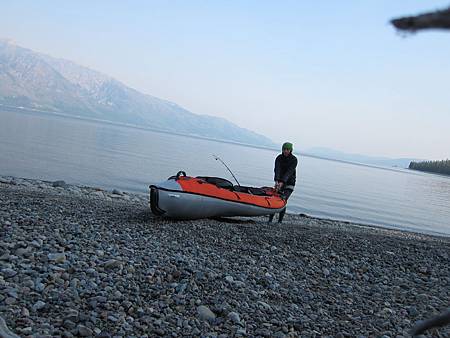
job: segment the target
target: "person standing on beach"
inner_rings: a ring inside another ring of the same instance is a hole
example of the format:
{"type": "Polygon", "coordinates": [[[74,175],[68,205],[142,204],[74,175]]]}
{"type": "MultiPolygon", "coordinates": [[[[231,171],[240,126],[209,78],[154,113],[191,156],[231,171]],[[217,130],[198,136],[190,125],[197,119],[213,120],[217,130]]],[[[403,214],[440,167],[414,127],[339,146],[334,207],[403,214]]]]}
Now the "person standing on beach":
{"type": "MultiPolygon", "coordinates": [[[[292,154],[293,148],[293,143],[285,142],[282,146],[282,153],[278,155],[275,161],[274,174],[275,186],[275,190],[280,193],[281,197],[287,202],[294,189],[296,181],[296,169],[298,162],[297,158],[292,154]]],[[[284,216],[286,212],[286,206],[279,214],[278,219],[278,223],[282,223],[284,216]]],[[[273,222],[274,214],[269,216],[269,223],[273,222]]]]}

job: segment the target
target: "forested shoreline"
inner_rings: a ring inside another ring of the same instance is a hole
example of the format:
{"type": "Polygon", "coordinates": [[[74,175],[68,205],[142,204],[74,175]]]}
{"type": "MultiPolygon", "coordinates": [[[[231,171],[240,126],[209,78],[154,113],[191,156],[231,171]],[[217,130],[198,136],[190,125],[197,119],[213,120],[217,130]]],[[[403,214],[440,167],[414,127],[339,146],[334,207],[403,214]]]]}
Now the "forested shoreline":
{"type": "Polygon", "coordinates": [[[409,168],[409,169],[422,171],[427,172],[437,173],[446,175],[450,175],[450,160],[448,159],[446,160],[434,161],[412,162],[410,163],[409,168]]]}

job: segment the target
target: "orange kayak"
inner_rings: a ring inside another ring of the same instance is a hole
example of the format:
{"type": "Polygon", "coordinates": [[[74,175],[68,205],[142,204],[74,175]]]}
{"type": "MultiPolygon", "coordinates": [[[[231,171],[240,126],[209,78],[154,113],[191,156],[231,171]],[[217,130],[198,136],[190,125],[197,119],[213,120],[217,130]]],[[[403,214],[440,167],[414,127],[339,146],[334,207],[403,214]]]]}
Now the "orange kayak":
{"type": "Polygon", "coordinates": [[[179,172],[178,174],[159,184],[150,186],[150,205],[151,209],[154,214],[172,218],[187,219],[195,219],[213,217],[246,216],[260,216],[273,214],[279,212],[286,206],[286,202],[270,187],[263,187],[259,188],[234,185],[229,181],[223,178],[202,176],[196,177],[186,176],[185,172],[179,172]]]}

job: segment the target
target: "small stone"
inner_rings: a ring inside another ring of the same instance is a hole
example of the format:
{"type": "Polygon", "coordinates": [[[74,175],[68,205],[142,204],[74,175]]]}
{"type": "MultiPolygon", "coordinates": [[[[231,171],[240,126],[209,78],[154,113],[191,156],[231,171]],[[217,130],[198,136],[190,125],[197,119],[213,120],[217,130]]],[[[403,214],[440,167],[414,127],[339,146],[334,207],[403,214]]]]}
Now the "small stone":
{"type": "Polygon", "coordinates": [[[407,308],[408,314],[413,317],[417,316],[419,313],[419,312],[415,306],[410,306],[412,307],[407,308]]]}
{"type": "Polygon", "coordinates": [[[330,275],[330,271],[326,268],[323,268],[322,273],[323,271],[324,276],[327,277],[330,275]]]}
{"type": "Polygon", "coordinates": [[[68,319],[76,321],[78,319],[79,313],[77,310],[73,309],[68,309],[65,318],[68,319]]]}
{"type": "Polygon", "coordinates": [[[264,328],[259,328],[261,329],[257,329],[255,332],[256,335],[264,337],[269,337],[271,336],[271,332],[268,329],[264,328]]]}
{"type": "Polygon", "coordinates": [[[45,288],[45,284],[39,282],[35,284],[35,290],[39,292],[42,292],[45,288]]]}
{"type": "Polygon", "coordinates": [[[9,278],[14,277],[17,273],[16,271],[10,268],[5,268],[1,270],[2,274],[6,277],[4,278],[9,278]]]}
{"type": "Polygon", "coordinates": [[[231,312],[227,314],[228,319],[229,319],[233,322],[237,324],[241,324],[239,323],[241,322],[239,314],[236,312],[231,312]]]}
{"type": "Polygon", "coordinates": [[[10,261],[11,259],[11,255],[7,253],[4,254],[0,256],[0,261],[10,261]]]}
{"type": "Polygon", "coordinates": [[[66,188],[67,186],[66,182],[62,180],[57,180],[59,181],[54,181],[52,184],[52,186],[56,188],[57,187],[66,188]]]}
{"type": "Polygon", "coordinates": [[[388,308],[386,307],[382,309],[381,313],[384,315],[389,316],[393,314],[395,312],[390,308],[388,308]]]}
{"type": "Polygon", "coordinates": [[[22,329],[21,328],[21,333],[25,335],[28,335],[32,333],[32,327],[26,327],[22,329]]]}
{"type": "Polygon", "coordinates": [[[163,329],[159,328],[158,328],[153,331],[153,332],[160,336],[164,336],[166,333],[163,329]]]}
{"type": "Polygon", "coordinates": [[[76,325],[73,321],[69,320],[64,320],[63,325],[63,327],[69,330],[73,330],[76,326],[76,325]]]}
{"type": "Polygon", "coordinates": [[[18,248],[15,253],[15,255],[20,256],[25,256],[25,257],[30,255],[31,253],[31,248],[29,247],[25,247],[27,248],[18,248]]]}
{"type": "Polygon", "coordinates": [[[423,266],[419,267],[419,272],[423,274],[427,274],[428,272],[428,268],[426,266],[423,266]]]}
{"type": "Polygon", "coordinates": [[[247,335],[246,329],[241,327],[242,328],[240,328],[236,331],[236,335],[240,335],[244,336],[247,335]]]}
{"type": "Polygon", "coordinates": [[[417,298],[418,302],[425,303],[429,300],[429,296],[427,294],[423,293],[421,294],[416,295],[416,300],[417,298]]]}
{"type": "Polygon", "coordinates": [[[65,253],[51,253],[49,254],[48,255],[48,259],[53,262],[56,263],[64,263],[66,259],[66,257],[65,253]]]}
{"type": "Polygon", "coordinates": [[[231,283],[233,283],[234,279],[232,276],[226,276],[225,278],[226,282],[231,283]]]}
{"type": "Polygon", "coordinates": [[[31,242],[31,246],[32,245],[37,248],[41,248],[42,244],[43,243],[38,242],[40,241],[34,240],[31,242]]]}
{"type": "Polygon", "coordinates": [[[257,303],[258,305],[266,310],[271,310],[271,306],[268,304],[262,301],[258,301],[257,303]]]}
{"type": "Polygon", "coordinates": [[[99,303],[106,303],[108,299],[106,298],[108,297],[102,296],[98,296],[94,298],[96,299],[95,300],[99,303]]]}
{"type": "Polygon", "coordinates": [[[122,195],[122,194],[119,190],[115,189],[113,189],[112,192],[112,194],[117,195],[122,195]]]}
{"type": "Polygon", "coordinates": [[[120,266],[121,266],[121,262],[118,260],[112,259],[103,263],[104,268],[109,269],[116,268],[120,266]]]}
{"type": "Polygon", "coordinates": [[[30,315],[30,313],[28,309],[24,307],[23,309],[22,307],[21,314],[23,317],[29,317],[30,315]]]}
{"type": "Polygon", "coordinates": [[[46,305],[46,303],[42,301],[38,300],[40,301],[38,301],[33,305],[32,309],[35,311],[39,311],[43,309],[46,305]]]}
{"type": "Polygon", "coordinates": [[[34,289],[35,287],[35,282],[34,284],[33,280],[29,279],[24,282],[24,286],[30,288],[30,289],[34,289]]]}
{"type": "Polygon", "coordinates": [[[104,195],[102,191],[95,191],[90,194],[93,195],[94,195],[98,197],[104,198],[104,195]]]}
{"type": "Polygon", "coordinates": [[[203,305],[199,305],[197,309],[198,315],[201,320],[210,321],[211,321],[215,320],[216,316],[209,308],[209,307],[203,305]]]}
{"type": "Polygon", "coordinates": [[[112,315],[110,315],[106,318],[110,321],[115,322],[119,321],[118,320],[118,318],[112,315]]]}
{"type": "Polygon", "coordinates": [[[242,288],[245,287],[245,283],[241,281],[235,281],[234,280],[233,285],[238,288],[242,288]]]}
{"type": "Polygon", "coordinates": [[[92,336],[93,335],[93,331],[89,328],[83,325],[79,324],[77,327],[77,329],[79,336],[86,337],[92,336]]]}
{"type": "Polygon", "coordinates": [[[18,297],[17,289],[11,288],[12,289],[8,289],[7,292],[7,293],[9,296],[14,298],[17,299],[18,297]]]}

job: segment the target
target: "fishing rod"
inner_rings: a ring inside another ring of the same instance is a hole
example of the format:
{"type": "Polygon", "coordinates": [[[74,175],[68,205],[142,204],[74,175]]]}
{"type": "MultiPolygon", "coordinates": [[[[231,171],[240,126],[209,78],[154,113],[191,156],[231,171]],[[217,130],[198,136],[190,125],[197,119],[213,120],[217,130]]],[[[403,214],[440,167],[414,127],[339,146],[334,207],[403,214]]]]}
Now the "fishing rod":
{"type": "Polygon", "coordinates": [[[235,181],[236,181],[238,186],[240,186],[240,183],[239,182],[229,167],[217,156],[213,154],[212,156],[217,160],[221,162],[223,164],[233,177],[235,181]]]}

